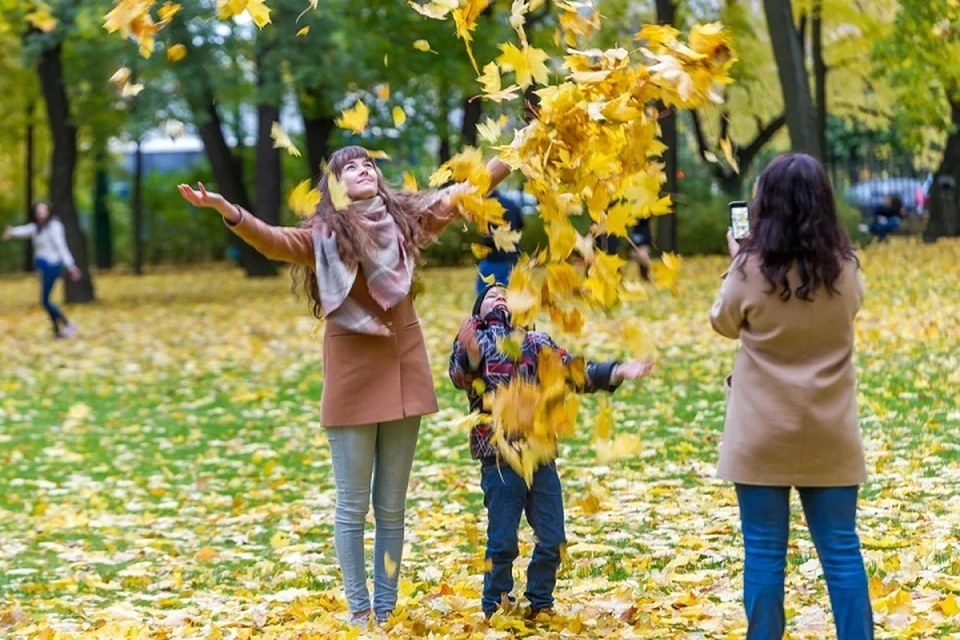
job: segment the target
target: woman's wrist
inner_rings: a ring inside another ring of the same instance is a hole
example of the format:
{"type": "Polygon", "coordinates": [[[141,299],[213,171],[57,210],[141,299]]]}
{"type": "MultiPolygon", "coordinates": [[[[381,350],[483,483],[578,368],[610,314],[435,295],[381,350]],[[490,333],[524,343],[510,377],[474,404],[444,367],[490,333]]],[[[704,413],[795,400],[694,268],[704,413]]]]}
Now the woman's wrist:
{"type": "Polygon", "coordinates": [[[237,224],[242,220],[243,213],[239,206],[236,205],[227,201],[220,205],[216,209],[227,223],[233,225],[237,224]]]}

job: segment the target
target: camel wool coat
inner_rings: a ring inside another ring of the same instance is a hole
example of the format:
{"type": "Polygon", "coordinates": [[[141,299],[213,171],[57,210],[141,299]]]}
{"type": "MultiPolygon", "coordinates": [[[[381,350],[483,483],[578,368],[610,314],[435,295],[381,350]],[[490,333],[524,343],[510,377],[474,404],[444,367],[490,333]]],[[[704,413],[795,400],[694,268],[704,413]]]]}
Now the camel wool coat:
{"type": "MultiPolygon", "coordinates": [[[[867,479],[857,412],[854,361],[854,319],[862,303],[864,291],[857,264],[848,261],[835,285],[839,294],[830,295],[823,287],[815,292],[811,302],[793,296],[785,303],[762,276],[757,256],[734,260],[709,315],[714,329],[727,338],[741,340],[741,348],[736,357],[732,376],[727,379],[727,408],[717,476],[736,483],[767,486],[823,487],[860,485],[867,479]]],[[[794,272],[787,276],[793,291],[800,281],[794,272]]]]}
{"type": "MultiPolygon", "coordinates": [[[[370,296],[361,268],[349,296],[379,317],[392,331],[392,335],[384,337],[352,332],[331,321],[326,322],[323,343],[324,382],[321,406],[321,424],[325,427],[353,426],[385,422],[436,413],[438,406],[421,327],[410,294],[391,309],[382,310],[370,296]]],[[[243,212],[239,223],[227,225],[235,234],[268,258],[315,268],[313,231],[307,228],[277,227],[266,224],[247,212],[243,212]]],[[[447,213],[439,210],[426,215],[422,222],[431,233],[437,233],[448,220],[447,213]]]]}

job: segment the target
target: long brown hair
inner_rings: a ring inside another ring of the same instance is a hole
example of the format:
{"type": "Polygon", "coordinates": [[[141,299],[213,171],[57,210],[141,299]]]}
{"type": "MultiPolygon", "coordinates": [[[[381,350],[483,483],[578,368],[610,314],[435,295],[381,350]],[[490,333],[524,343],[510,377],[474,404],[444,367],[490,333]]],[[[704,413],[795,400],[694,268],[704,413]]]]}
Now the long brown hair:
{"type": "MultiPolygon", "coordinates": [[[[329,157],[328,168],[318,184],[321,200],[314,214],[301,222],[299,226],[327,236],[332,232],[336,236],[339,255],[344,264],[352,268],[358,264],[361,256],[367,255],[375,250],[373,239],[363,229],[352,206],[338,211],[331,200],[328,177],[333,174],[338,180],[347,162],[361,158],[372,159],[368,150],[359,146],[347,146],[336,151],[329,157]]],[[[378,195],[384,202],[387,212],[395,221],[406,251],[419,263],[421,246],[431,239],[422,229],[420,220],[422,216],[436,200],[435,192],[408,193],[391,189],[379,169],[374,163],[378,186],[378,195]]],[[[296,264],[291,271],[293,278],[293,291],[308,298],[312,314],[320,320],[323,316],[315,270],[311,267],[296,264]]]]}
{"type": "MultiPolygon", "coordinates": [[[[751,207],[753,226],[750,236],[742,243],[738,258],[755,255],[759,258],[761,273],[770,285],[770,294],[779,291],[779,297],[786,302],[792,297],[809,302],[821,287],[831,296],[839,293],[835,285],[847,261],[857,262],[855,251],[837,215],[832,186],[822,165],[813,157],[800,153],[789,153],[780,156],[770,163],[760,176],[756,194],[751,207]],[[787,276],[794,268],[799,278],[797,287],[792,289],[787,276]]],[[[744,261],[740,261],[740,273],[744,274],[744,261]]]]}

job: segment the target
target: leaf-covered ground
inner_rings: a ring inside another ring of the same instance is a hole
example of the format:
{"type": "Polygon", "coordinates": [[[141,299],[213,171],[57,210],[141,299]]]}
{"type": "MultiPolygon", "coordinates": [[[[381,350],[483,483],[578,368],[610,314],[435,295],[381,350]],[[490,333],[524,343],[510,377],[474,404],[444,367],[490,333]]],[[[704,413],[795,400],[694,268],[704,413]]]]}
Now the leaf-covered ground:
{"type": "MultiPolygon", "coordinates": [[[[137,277],[118,275],[98,278],[99,305],[69,310],[82,329],[77,339],[52,342],[33,278],[4,278],[0,287],[0,635],[14,637],[349,638],[332,542],[334,494],[327,444],[317,416],[322,383],[320,333],[283,280],[246,280],[234,269],[219,266],[137,277]]],[[[717,258],[684,261],[679,298],[658,290],[611,318],[593,317],[584,339],[562,342],[591,356],[617,355],[623,349],[619,318],[639,318],[660,364],[654,377],[611,398],[618,432],[640,435],[641,451],[625,460],[601,464],[590,441],[597,399],[585,400],[579,437],[561,447],[570,546],[557,589],[559,617],[548,623],[524,624],[519,613],[483,622],[479,609],[484,525],[477,464],[470,460],[465,434],[456,424],[465,403],[445,377],[448,343],[473,299],[471,270],[426,271],[426,291],[419,300],[442,410],[424,423],[409,496],[407,551],[402,571],[400,608],[388,625],[364,634],[404,637],[711,638],[744,635],[740,601],[742,563],[734,491],[713,477],[723,417],[722,381],[737,346],[712,334],[706,318],[725,263],[717,258]]],[[[861,416],[871,478],[863,490],[860,522],[880,637],[945,636],[960,633],[960,350],[960,245],[944,243],[931,247],[901,242],[863,252],[869,297],[858,324],[861,416]]],[[[786,601],[792,638],[833,635],[825,586],[796,501],[786,601]]],[[[521,553],[529,558],[532,534],[524,524],[521,553]]],[[[515,569],[522,593],[523,561],[515,569]]]]}

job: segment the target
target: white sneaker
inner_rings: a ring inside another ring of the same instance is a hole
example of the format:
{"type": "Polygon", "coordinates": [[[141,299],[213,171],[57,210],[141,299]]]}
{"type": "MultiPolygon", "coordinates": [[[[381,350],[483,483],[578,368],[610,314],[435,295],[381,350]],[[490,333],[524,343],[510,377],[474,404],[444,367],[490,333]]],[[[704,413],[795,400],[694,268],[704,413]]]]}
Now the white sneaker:
{"type": "Polygon", "coordinates": [[[58,335],[63,338],[69,338],[76,334],[78,329],[76,325],[70,321],[58,335]]]}

